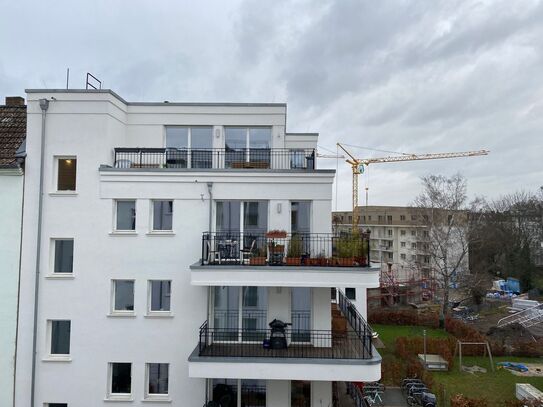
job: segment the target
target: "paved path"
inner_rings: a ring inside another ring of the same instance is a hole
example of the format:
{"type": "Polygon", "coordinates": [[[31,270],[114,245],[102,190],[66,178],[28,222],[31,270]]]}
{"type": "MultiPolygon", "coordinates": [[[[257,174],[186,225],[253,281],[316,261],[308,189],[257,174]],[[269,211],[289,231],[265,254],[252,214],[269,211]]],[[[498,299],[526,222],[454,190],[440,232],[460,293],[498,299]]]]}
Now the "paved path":
{"type": "Polygon", "coordinates": [[[385,407],[403,407],[408,406],[404,397],[404,396],[399,388],[387,387],[383,395],[383,402],[385,407]]]}

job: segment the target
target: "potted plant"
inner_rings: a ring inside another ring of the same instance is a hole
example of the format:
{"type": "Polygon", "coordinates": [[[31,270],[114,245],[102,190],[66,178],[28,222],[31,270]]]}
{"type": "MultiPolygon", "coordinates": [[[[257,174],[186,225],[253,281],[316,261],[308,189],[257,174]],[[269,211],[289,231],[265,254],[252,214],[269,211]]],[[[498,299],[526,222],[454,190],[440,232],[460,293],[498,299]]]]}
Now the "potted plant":
{"type": "Polygon", "coordinates": [[[359,266],[366,266],[367,256],[368,242],[362,238],[362,237],[359,233],[355,232],[352,237],[353,239],[353,249],[354,259],[355,263],[359,266]]]}
{"type": "Polygon", "coordinates": [[[350,236],[348,237],[342,237],[338,239],[337,245],[336,250],[337,248],[337,255],[336,264],[340,266],[352,266],[354,263],[354,239],[350,236]]]}
{"type": "Polygon", "coordinates": [[[288,247],[286,261],[286,265],[301,265],[302,242],[299,235],[295,234],[291,238],[288,247]]]}
{"type": "Polygon", "coordinates": [[[250,261],[250,265],[265,265],[266,263],[266,253],[264,249],[262,248],[256,248],[253,253],[251,253],[250,261]]]}

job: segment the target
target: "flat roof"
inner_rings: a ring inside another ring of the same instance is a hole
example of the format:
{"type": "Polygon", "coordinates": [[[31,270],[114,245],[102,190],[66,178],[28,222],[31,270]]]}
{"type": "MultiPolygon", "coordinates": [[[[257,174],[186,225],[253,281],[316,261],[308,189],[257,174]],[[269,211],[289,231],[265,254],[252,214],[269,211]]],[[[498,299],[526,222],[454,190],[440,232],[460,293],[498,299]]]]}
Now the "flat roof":
{"type": "Polygon", "coordinates": [[[125,104],[131,106],[221,106],[244,107],[286,107],[287,103],[246,103],[224,102],[171,102],[167,101],[159,102],[131,102],[127,101],[111,89],[88,89],[25,89],[26,94],[37,93],[51,93],[58,94],[62,93],[83,94],[109,94],[125,104]]]}

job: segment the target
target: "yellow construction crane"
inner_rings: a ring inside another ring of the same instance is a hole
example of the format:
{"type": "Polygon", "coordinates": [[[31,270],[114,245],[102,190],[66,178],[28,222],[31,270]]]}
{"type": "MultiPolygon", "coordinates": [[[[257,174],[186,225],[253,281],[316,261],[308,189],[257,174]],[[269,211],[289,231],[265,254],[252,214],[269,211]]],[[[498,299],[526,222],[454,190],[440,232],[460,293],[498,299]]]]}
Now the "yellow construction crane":
{"type": "Polygon", "coordinates": [[[357,230],[359,217],[357,216],[358,206],[358,176],[364,172],[364,167],[369,165],[371,163],[384,163],[406,161],[441,159],[487,155],[490,151],[486,150],[460,152],[423,154],[406,154],[395,156],[391,156],[376,158],[366,158],[362,159],[356,158],[340,143],[336,145],[343,150],[350,159],[347,159],[346,162],[351,165],[353,177],[352,180],[353,230],[357,230]]]}

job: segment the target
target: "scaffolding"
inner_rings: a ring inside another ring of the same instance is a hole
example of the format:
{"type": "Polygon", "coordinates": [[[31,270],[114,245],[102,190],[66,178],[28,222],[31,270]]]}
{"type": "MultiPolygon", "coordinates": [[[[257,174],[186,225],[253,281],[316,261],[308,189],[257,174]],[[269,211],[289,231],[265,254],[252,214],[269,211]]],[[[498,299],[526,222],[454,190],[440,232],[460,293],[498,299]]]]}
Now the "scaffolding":
{"type": "Polygon", "coordinates": [[[435,276],[430,272],[427,276],[419,269],[399,269],[393,270],[393,263],[388,263],[385,267],[381,267],[380,274],[380,287],[377,289],[372,289],[368,290],[368,305],[381,306],[408,305],[434,300],[437,288],[437,284],[435,276]]]}

